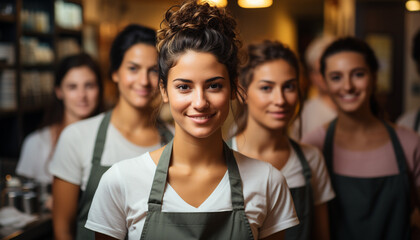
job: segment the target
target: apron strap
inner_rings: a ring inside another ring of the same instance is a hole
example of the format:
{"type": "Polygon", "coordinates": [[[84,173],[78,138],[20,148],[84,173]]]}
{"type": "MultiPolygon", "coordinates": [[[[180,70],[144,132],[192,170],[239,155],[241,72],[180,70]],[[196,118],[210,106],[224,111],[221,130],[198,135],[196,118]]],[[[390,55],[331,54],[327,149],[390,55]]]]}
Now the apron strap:
{"type": "Polygon", "coordinates": [[[394,151],[397,161],[400,174],[407,174],[406,161],[405,155],[402,147],[395,131],[390,125],[383,120],[382,121],[386,128],[389,134],[393,147],[394,151]]]}
{"type": "Polygon", "coordinates": [[[414,125],[413,127],[414,131],[415,131],[417,132],[419,128],[420,122],[420,108],[417,112],[415,119],[414,125]]]}
{"type": "Polygon", "coordinates": [[[100,124],[96,138],[95,143],[92,160],[92,166],[95,165],[100,165],[100,163],[105,143],[106,137],[107,132],[110,121],[112,110],[106,112],[105,115],[100,124]]]}
{"type": "Polygon", "coordinates": [[[311,171],[307,160],[303,153],[301,148],[299,144],[290,138],[289,137],[289,141],[292,147],[296,153],[301,164],[305,181],[307,185],[310,184],[311,175],[311,171]]]}
{"type": "MultiPolygon", "coordinates": [[[[173,145],[173,140],[171,140],[164,149],[159,160],[155,173],[149,197],[148,204],[148,211],[161,211],[162,207],[162,201],[166,184],[167,179],[168,169],[171,157],[173,145]]],[[[236,210],[244,209],[244,201],[242,187],[242,183],[237,164],[232,151],[224,142],[223,148],[225,160],[227,164],[230,185],[231,189],[232,205],[233,209],[236,210]]]]}
{"type": "Polygon", "coordinates": [[[333,141],[336,123],[337,123],[337,118],[335,118],[329,125],[327,129],[326,136],[324,141],[323,152],[325,159],[327,167],[330,173],[334,172],[333,171],[332,167],[333,155],[333,141]]]}

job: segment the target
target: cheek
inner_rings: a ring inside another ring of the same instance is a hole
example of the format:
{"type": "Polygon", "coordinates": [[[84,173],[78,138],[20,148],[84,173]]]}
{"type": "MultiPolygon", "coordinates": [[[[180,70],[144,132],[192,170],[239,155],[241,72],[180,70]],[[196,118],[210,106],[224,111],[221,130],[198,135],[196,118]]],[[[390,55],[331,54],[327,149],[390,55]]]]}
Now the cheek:
{"type": "Polygon", "coordinates": [[[298,93],[296,92],[287,92],[289,93],[285,93],[285,98],[288,104],[291,106],[295,107],[297,105],[298,101],[298,93]]]}
{"type": "Polygon", "coordinates": [[[258,109],[260,109],[265,106],[270,104],[270,99],[268,95],[266,94],[260,93],[256,91],[251,91],[253,90],[247,92],[247,105],[251,107],[251,108],[254,107],[258,109]]]}

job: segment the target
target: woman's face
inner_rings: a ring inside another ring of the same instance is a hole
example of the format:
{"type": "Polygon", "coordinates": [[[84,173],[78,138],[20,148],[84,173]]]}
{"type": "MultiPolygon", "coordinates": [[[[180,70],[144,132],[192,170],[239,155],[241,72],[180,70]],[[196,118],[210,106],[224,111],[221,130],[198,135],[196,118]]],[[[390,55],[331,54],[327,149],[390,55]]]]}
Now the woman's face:
{"type": "Polygon", "coordinates": [[[329,92],[333,100],[341,111],[348,112],[354,112],[362,110],[370,110],[370,105],[369,100],[371,95],[372,95],[375,77],[374,76],[366,62],[364,56],[360,53],[348,51],[344,51],[331,55],[326,59],[325,78],[329,92]]]}
{"type": "Polygon", "coordinates": [[[248,109],[248,124],[252,124],[255,123],[271,130],[283,129],[287,127],[295,112],[299,97],[298,96],[298,82],[296,70],[287,62],[284,60],[280,59],[267,62],[260,65],[255,68],[252,81],[248,87],[247,92],[246,102],[248,109]]]}
{"type": "Polygon", "coordinates": [[[158,54],[156,48],[150,45],[138,43],[127,50],[123,58],[123,60],[118,70],[112,74],[113,81],[117,83],[118,85],[120,96],[120,101],[124,101],[135,108],[142,108],[149,107],[152,101],[156,95],[156,91],[158,82],[158,66],[157,68],[158,54]]]}
{"type": "Polygon", "coordinates": [[[65,113],[77,119],[81,119],[86,118],[92,115],[98,104],[99,98],[99,90],[98,83],[96,77],[94,73],[89,67],[85,66],[79,66],[71,69],[67,72],[62,81],[60,86],[55,90],[57,98],[63,101],[65,113]]]}
{"type": "Polygon", "coordinates": [[[231,98],[230,82],[228,72],[224,64],[219,63],[213,54],[193,51],[188,51],[179,57],[174,67],[169,70],[168,77],[168,82],[165,90],[161,84],[161,91],[164,102],[169,102],[170,109],[175,122],[175,128],[177,133],[182,132],[197,138],[205,138],[220,130],[223,123],[227,117],[229,112],[229,105],[231,98]]]}

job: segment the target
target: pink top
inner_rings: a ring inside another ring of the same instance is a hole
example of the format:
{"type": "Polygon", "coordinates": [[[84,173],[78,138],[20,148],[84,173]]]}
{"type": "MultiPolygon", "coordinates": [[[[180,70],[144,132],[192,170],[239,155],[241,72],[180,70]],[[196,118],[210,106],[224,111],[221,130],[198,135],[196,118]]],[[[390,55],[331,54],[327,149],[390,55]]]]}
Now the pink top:
{"type": "MultiPolygon", "coordinates": [[[[395,175],[398,173],[398,169],[397,162],[391,141],[376,149],[365,151],[353,151],[342,148],[334,143],[333,160],[333,170],[336,174],[353,177],[368,178],[395,175]]],[[[414,176],[414,180],[416,187],[420,187],[420,136],[414,132],[403,127],[397,126],[396,128],[396,132],[405,155],[409,172],[414,176]]],[[[322,152],[324,144],[324,140],[326,136],[326,131],[324,127],[320,127],[301,138],[303,142],[318,147],[322,152]]]]}

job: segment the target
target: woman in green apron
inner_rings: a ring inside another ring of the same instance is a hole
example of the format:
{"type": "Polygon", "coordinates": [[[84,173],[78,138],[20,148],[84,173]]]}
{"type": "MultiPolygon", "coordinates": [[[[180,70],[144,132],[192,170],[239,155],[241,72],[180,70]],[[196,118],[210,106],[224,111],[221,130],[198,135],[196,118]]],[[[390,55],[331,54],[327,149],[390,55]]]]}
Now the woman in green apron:
{"type": "Polygon", "coordinates": [[[225,10],[210,6],[206,3],[201,5],[194,1],[186,1],[178,8],[171,8],[165,15],[163,26],[158,35],[160,89],[164,102],[168,102],[175,122],[175,138],[164,148],[115,164],[103,176],[94,197],[86,227],[97,232],[97,239],[124,239],[186,239],[282,239],[284,230],[298,224],[289,190],[282,174],[268,163],[249,158],[231,150],[223,141],[221,128],[229,113],[231,100],[238,95],[237,85],[238,43],[235,21],[225,10]]]}
{"type": "Polygon", "coordinates": [[[409,225],[412,202],[418,206],[417,198],[420,187],[420,148],[419,137],[412,131],[394,126],[384,120],[375,100],[375,93],[377,79],[378,63],[373,50],[363,41],[353,38],[343,38],[332,43],[325,51],[321,59],[321,71],[327,84],[329,92],[338,109],[338,117],[334,121],[303,138],[304,142],[316,145],[323,150],[336,197],[330,204],[331,239],[379,240],[404,239],[410,239],[409,225]]]}
{"type": "Polygon", "coordinates": [[[84,227],[92,199],[102,174],[113,164],[124,159],[140,155],[146,152],[158,149],[171,140],[172,134],[163,123],[155,119],[154,111],[157,106],[156,101],[158,94],[158,69],[157,64],[158,54],[155,47],[156,35],[154,30],[137,25],[129,25],[116,37],[112,45],[110,55],[110,71],[112,80],[117,84],[119,96],[116,106],[110,111],[72,125],[65,129],[60,137],[50,168],[51,173],[54,177],[53,186],[54,205],[53,220],[55,239],[79,239],[83,240],[94,239],[94,233],[84,227]]]}
{"type": "Polygon", "coordinates": [[[329,240],[329,231],[327,201],[331,200],[334,195],[322,154],[318,149],[307,145],[301,145],[290,139],[287,133],[288,128],[294,117],[299,116],[300,111],[299,104],[301,95],[299,87],[299,65],[298,60],[294,53],[280,42],[265,41],[258,44],[253,44],[248,47],[248,61],[243,67],[240,74],[240,83],[247,93],[245,102],[240,107],[242,111],[238,123],[236,136],[230,141],[233,149],[237,150],[247,156],[270,163],[284,174],[291,192],[300,224],[292,228],[286,230],[285,239],[298,239],[303,240],[318,239],[329,240]]]}

